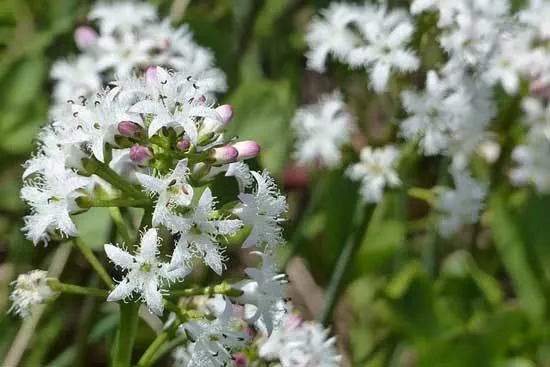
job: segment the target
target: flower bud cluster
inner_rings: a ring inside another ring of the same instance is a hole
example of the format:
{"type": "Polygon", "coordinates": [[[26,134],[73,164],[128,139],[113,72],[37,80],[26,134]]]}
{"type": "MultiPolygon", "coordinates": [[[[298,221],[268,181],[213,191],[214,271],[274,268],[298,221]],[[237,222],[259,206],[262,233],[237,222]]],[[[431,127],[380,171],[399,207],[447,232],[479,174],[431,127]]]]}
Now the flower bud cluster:
{"type": "Polygon", "coordinates": [[[214,59],[211,51],[194,43],[192,33],[187,25],[176,28],[171,27],[169,19],[159,20],[155,10],[151,5],[143,2],[126,1],[113,3],[101,2],[93,6],[88,16],[89,24],[79,26],[74,33],[75,42],[80,52],[76,57],[68,60],[56,61],[51,71],[51,76],[56,82],[54,89],[55,104],[52,109],[52,116],[62,112],[64,102],[77,96],[89,98],[107,82],[115,76],[123,78],[131,75],[138,70],[144,70],[151,65],[166,65],[175,70],[183,70],[194,79],[200,78],[201,90],[206,94],[225,91],[226,87],[225,76],[222,71],[214,67],[214,59]]]}

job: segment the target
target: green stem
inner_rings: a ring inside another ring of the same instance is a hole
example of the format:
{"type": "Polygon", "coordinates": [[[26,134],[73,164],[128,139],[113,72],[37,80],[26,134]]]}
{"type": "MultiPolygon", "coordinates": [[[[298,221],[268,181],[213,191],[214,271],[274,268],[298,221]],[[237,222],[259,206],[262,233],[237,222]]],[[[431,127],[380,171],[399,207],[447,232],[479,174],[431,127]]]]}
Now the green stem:
{"type": "Polygon", "coordinates": [[[138,189],[132,185],[114,171],[105,163],[101,162],[94,158],[88,158],[82,160],[82,164],[88,174],[95,174],[111,184],[122,192],[127,195],[139,199],[143,199],[147,197],[138,189]]]}
{"type": "Polygon", "coordinates": [[[155,355],[157,351],[168,339],[172,333],[172,330],[166,330],[158,335],[144,353],[138,362],[136,367],[146,367],[151,366],[152,360],[155,355]]]}
{"type": "Polygon", "coordinates": [[[128,231],[128,229],[123,217],[118,207],[109,207],[109,211],[114,224],[115,224],[117,231],[120,235],[125,243],[128,244],[132,243],[132,240],[128,231]]]}
{"type": "MultiPolygon", "coordinates": [[[[427,243],[422,247],[421,254],[422,260],[426,273],[435,278],[436,270],[436,249],[441,240],[441,235],[440,237],[438,226],[434,225],[432,229],[430,237],[427,243]]],[[[437,182],[437,186],[444,186],[448,184],[448,170],[450,162],[449,158],[444,156],[441,159],[439,166],[437,182]]],[[[436,207],[431,209],[430,216],[437,217],[438,213],[436,207]]]]}
{"type": "Polygon", "coordinates": [[[214,286],[189,288],[182,290],[175,290],[170,292],[170,296],[183,297],[188,297],[200,295],[205,295],[209,296],[217,294],[224,295],[231,297],[238,297],[242,295],[243,291],[231,287],[231,285],[226,283],[222,283],[214,286]]]}
{"type": "Polygon", "coordinates": [[[77,295],[92,296],[96,297],[107,298],[109,292],[105,290],[94,288],[85,287],[69,284],[62,283],[57,279],[53,278],[49,278],[47,281],[48,285],[53,291],[58,292],[77,295]]]}
{"type": "Polygon", "coordinates": [[[76,200],[79,207],[84,209],[95,207],[133,207],[140,208],[147,207],[152,205],[152,201],[148,198],[136,199],[132,199],[116,198],[101,200],[95,199],[91,199],[87,197],[81,197],[76,200]]]}
{"type": "Polygon", "coordinates": [[[175,338],[164,344],[159,348],[157,352],[153,357],[150,362],[150,365],[157,365],[156,362],[165,355],[171,351],[178,346],[183,344],[187,342],[187,337],[184,332],[183,334],[176,336],[175,338]]]}
{"type": "Polygon", "coordinates": [[[114,285],[110,276],[103,266],[99,260],[94,254],[92,250],[79,238],[73,239],[73,243],[78,247],[82,254],[90,264],[95,271],[105,284],[111,289],[114,285]]]}
{"type": "Polygon", "coordinates": [[[327,324],[331,316],[337,301],[344,287],[344,277],[357,250],[363,242],[363,238],[365,234],[371,217],[374,211],[375,206],[370,204],[365,207],[361,204],[356,208],[355,221],[356,224],[354,229],[351,233],[341,253],[340,254],[333,272],[326,292],[326,296],[322,311],[318,319],[322,324],[327,324]]]}
{"type": "Polygon", "coordinates": [[[117,336],[115,354],[113,363],[113,367],[129,367],[131,364],[132,352],[138,324],[138,311],[141,304],[133,302],[131,303],[120,303],[120,319],[119,328],[117,336]]]}

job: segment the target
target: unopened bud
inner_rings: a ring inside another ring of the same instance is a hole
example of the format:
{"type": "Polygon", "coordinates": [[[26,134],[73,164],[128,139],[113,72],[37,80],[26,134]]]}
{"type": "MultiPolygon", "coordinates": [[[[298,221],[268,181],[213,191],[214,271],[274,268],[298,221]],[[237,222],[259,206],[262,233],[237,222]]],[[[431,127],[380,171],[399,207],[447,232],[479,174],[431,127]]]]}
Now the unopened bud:
{"type": "Polygon", "coordinates": [[[249,361],[247,357],[244,353],[240,352],[236,353],[231,357],[236,367],[245,367],[249,366],[249,361]]]}
{"type": "Polygon", "coordinates": [[[159,46],[160,50],[165,51],[169,49],[171,45],[171,43],[169,39],[165,38],[161,40],[160,39],[159,46]]]}
{"type": "Polygon", "coordinates": [[[178,141],[176,145],[177,149],[183,152],[187,152],[191,144],[189,140],[185,139],[178,141]]]}
{"type": "Polygon", "coordinates": [[[214,110],[219,114],[224,125],[226,124],[232,119],[233,115],[233,109],[231,105],[227,104],[218,107],[214,110]]]}
{"type": "Polygon", "coordinates": [[[231,146],[236,149],[238,153],[238,160],[243,160],[252,158],[256,156],[260,153],[261,147],[257,142],[250,140],[246,141],[241,141],[236,143],[231,146]]]}
{"type": "Polygon", "coordinates": [[[88,26],[80,26],[75,30],[74,37],[75,41],[79,49],[83,50],[92,45],[96,42],[98,35],[96,31],[92,28],[88,26]]]}
{"type": "Polygon", "coordinates": [[[223,146],[221,147],[214,148],[210,150],[210,157],[214,162],[214,164],[224,164],[231,163],[236,161],[238,156],[238,151],[234,147],[230,146],[223,146]]]}
{"type": "Polygon", "coordinates": [[[140,164],[146,163],[152,156],[152,154],[149,148],[142,146],[138,144],[134,144],[130,149],[129,154],[130,159],[134,162],[140,164]]]}
{"type": "Polygon", "coordinates": [[[156,66],[149,66],[146,68],[145,75],[145,80],[148,86],[149,85],[153,85],[157,83],[158,83],[158,79],[157,68],[156,66]]]}
{"type": "Polygon", "coordinates": [[[125,120],[119,123],[117,127],[118,132],[123,136],[133,136],[139,133],[141,129],[140,126],[131,121],[125,120]]]}
{"type": "Polygon", "coordinates": [[[203,132],[215,132],[222,128],[232,119],[233,113],[233,109],[231,105],[226,104],[218,107],[214,110],[217,112],[217,116],[215,118],[211,117],[206,117],[203,122],[203,132]]]}

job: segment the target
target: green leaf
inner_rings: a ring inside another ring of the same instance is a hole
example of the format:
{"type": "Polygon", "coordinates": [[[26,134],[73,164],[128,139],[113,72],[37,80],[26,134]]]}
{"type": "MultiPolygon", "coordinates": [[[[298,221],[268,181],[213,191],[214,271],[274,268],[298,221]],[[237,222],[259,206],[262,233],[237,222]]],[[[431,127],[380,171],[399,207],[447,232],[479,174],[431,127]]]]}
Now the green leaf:
{"type": "Polygon", "coordinates": [[[519,222],[514,217],[506,203],[505,196],[501,193],[492,194],[490,205],[492,216],[492,226],[496,248],[511,279],[521,304],[533,322],[537,323],[542,321],[546,310],[547,305],[542,286],[533,269],[532,265],[529,261],[528,248],[522,239],[520,230],[518,227],[519,222]]]}
{"type": "Polygon", "coordinates": [[[102,249],[104,244],[104,239],[108,238],[108,234],[110,230],[111,222],[110,216],[106,208],[90,208],[87,212],[74,216],[74,221],[79,231],[79,236],[85,244],[89,246],[93,250],[97,251],[102,249]]]}
{"type": "Polygon", "coordinates": [[[228,126],[229,133],[239,136],[240,140],[256,140],[261,146],[260,163],[275,175],[280,173],[286,162],[290,137],[289,128],[289,123],[294,106],[292,95],[288,84],[284,82],[277,82],[263,80],[240,85],[230,97],[228,102],[232,104],[234,111],[234,118],[228,126]]]}
{"type": "Polygon", "coordinates": [[[408,264],[390,281],[385,290],[387,309],[383,309],[385,319],[397,332],[417,342],[423,343],[440,334],[441,330],[439,319],[436,313],[435,302],[435,298],[432,281],[425,272],[421,264],[414,262],[408,264]]]}

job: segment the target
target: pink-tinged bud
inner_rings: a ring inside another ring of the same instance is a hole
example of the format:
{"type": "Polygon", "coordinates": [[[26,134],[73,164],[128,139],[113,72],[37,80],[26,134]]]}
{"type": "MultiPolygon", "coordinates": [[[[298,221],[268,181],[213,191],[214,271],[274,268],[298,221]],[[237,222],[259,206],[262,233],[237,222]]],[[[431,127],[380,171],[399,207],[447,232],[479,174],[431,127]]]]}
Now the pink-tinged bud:
{"type": "Polygon", "coordinates": [[[221,147],[214,148],[210,150],[210,157],[214,162],[214,164],[224,164],[231,163],[236,161],[238,156],[238,151],[234,147],[230,146],[223,146],[221,147]]]}
{"type": "Polygon", "coordinates": [[[244,353],[240,352],[236,353],[232,356],[232,358],[233,362],[236,367],[247,367],[249,366],[249,362],[247,357],[244,353]]]}
{"type": "Polygon", "coordinates": [[[287,318],[284,323],[284,328],[287,330],[295,329],[301,325],[303,321],[303,319],[297,315],[293,314],[287,318]]]}
{"type": "Polygon", "coordinates": [[[163,51],[165,51],[169,49],[171,45],[171,43],[169,39],[162,39],[159,43],[159,49],[163,51]]]}
{"type": "Polygon", "coordinates": [[[183,152],[187,152],[191,144],[189,140],[185,139],[178,141],[176,145],[177,149],[183,152]]]}
{"type": "Polygon", "coordinates": [[[243,160],[252,158],[256,156],[260,153],[261,147],[257,142],[250,140],[246,141],[241,141],[236,143],[232,145],[238,152],[238,160],[243,160]]]}
{"type": "Polygon", "coordinates": [[[92,28],[88,26],[80,26],[75,30],[74,37],[75,41],[79,49],[83,50],[92,45],[96,42],[98,35],[96,31],[92,28]]]}
{"type": "Polygon", "coordinates": [[[137,134],[141,131],[141,127],[133,122],[125,120],[126,121],[121,121],[118,125],[117,129],[120,135],[125,136],[133,136],[137,134]]]}
{"type": "Polygon", "coordinates": [[[148,86],[149,85],[153,85],[157,83],[158,83],[158,78],[157,67],[155,66],[149,66],[146,68],[145,75],[145,80],[148,86]]]}
{"type": "Polygon", "coordinates": [[[149,148],[142,146],[138,144],[134,144],[130,149],[129,154],[130,159],[134,162],[140,164],[146,163],[152,156],[152,154],[149,148]]]}
{"type": "Polygon", "coordinates": [[[231,105],[227,104],[226,105],[222,105],[218,107],[215,109],[221,118],[223,125],[227,124],[232,118],[233,116],[233,109],[231,105]]]}
{"type": "Polygon", "coordinates": [[[540,80],[535,80],[530,83],[529,88],[531,93],[537,97],[546,99],[550,99],[550,85],[540,80]]]}

